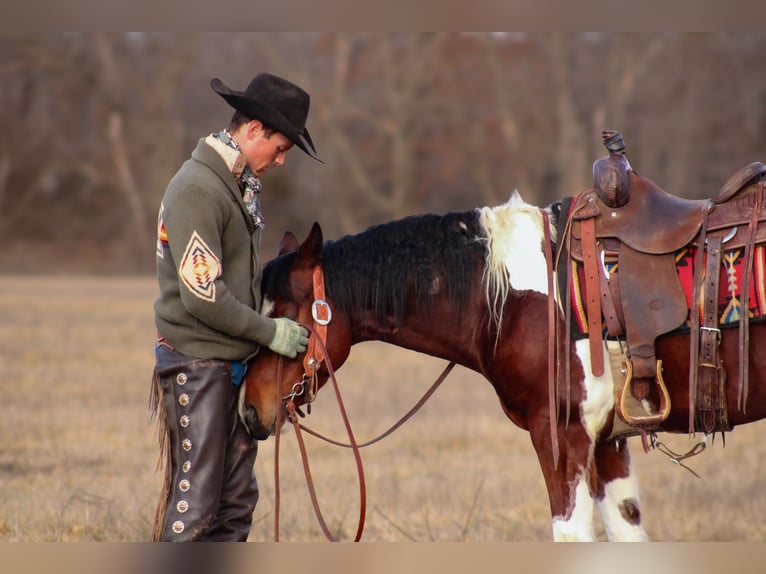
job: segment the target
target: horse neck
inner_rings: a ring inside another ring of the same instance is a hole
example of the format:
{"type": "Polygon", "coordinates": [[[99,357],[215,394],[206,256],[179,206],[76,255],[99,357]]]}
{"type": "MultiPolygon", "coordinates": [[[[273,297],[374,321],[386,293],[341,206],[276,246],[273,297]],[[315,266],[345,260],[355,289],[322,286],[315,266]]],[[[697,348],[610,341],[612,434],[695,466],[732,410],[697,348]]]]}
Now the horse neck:
{"type": "Polygon", "coordinates": [[[464,308],[460,312],[447,302],[443,301],[428,310],[417,310],[406,313],[398,322],[389,317],[379,317],[372,311],[365,311],[352,314],[349,318],[352,345],[364,341],[379,341],[454,362],[480,372],[481,352],[493,336],[487,328],[490,317],[482,294],[478,291],[478,295],[473,295],[464,308]]]}
{"type": "Polygon", "coordinates": [[[370,340],[377,340],[472,366],[477,363],[475,347],[476,333],[486,331],[488,312],[484,283],[486,237],[476,210],[437,216],[433,215],[408,218],[371,229],[363,233],[326,243],[323,258],[328,298],[335,297],[339,308],[349,317],[352,343],[370,340]]]}

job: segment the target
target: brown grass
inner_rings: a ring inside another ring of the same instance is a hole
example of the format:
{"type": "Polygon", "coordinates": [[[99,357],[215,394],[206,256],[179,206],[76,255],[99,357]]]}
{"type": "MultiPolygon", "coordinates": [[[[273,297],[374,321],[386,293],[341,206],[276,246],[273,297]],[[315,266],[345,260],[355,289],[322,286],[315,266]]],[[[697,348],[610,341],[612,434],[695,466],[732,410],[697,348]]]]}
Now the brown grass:
{"type": "MultiPolygon", "coordinates": [[[[154,470],[157,456],[155,426],[148,421],[148,392],[153,359],[152,303],[155,291],[153,279],[35,278],[0,278],[0,390],[0,541],[146,541],[162,479],[154,470]]],[[[363,450],[368,506],[364,541],[550,541],[550,522],[545,487],[527,433],[515,427],[502,415],[491,385],[473,373],[458,367],[416,417],[383,442],[363,450]]],[[[703,454],[687,462],[701,476],[699,480],[655,451],[644,455],[637,439],[631,439],[634,461],[642,483],[642,507],[647,531],[654,540],[766,540],[766,466],[760,461],[766,450],[759,433],[760,425],[748,425],[729,433],[725,450],[718,439],[703,454]]],[[[349,361],[339,372],[341,388],[357,439],[363,441],[386,429],[418,399],[445,365],[441,361],[378,343],[355,346],[349,361]]],[[[352,453],[306,437],[320,502],[331,530],[347,541],[354,535],[358,516],[359,492],[352,453]]],[[[281,448],[281,541],[324,540],[312,510],[291,429],[286,426],[281,448]]],[[[274,500],[273,439],[261,444],[257,468],[262,498],[255,512],[251,541],[273,541],[274,500]]],[[[306,425],[339,438],[344,436],[331,388],[321,391],[306,425]]],[[[664,435],[660,438],[677,451],[687,450],[693,443],[682,435],[664,435]]]]}

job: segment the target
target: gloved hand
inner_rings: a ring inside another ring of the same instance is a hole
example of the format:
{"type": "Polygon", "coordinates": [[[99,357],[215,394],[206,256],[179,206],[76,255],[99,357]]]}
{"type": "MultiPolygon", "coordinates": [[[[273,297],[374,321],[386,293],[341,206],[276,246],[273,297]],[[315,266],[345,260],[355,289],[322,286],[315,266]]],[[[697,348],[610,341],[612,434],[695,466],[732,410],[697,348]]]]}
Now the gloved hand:
{"type": "Polygon", "coordinates": [[[269,349],[276,353],[283,355],[289,358],[294,358],[296,355],[305,351],[308,343],[308,333],[306,329],[297,323],[287,318],[274,318],[276,325],[276,331],[272,340],[268,345],[269,349]]]}

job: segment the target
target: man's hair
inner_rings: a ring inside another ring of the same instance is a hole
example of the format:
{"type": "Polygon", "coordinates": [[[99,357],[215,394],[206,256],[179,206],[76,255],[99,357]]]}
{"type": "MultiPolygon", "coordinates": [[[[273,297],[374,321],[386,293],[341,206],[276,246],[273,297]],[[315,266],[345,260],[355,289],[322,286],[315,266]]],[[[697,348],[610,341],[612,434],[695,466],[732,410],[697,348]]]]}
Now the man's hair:
{"type": "MultiPolygon", "coordinates": [[[[227,130],[229,133],[233,133],[239,129],[243,125],[255,120],[262,121],[257,118],[251,118],[247,116],[239,111],[235,111],[230,120],[227,130]]],[[[267,126],[264,123],[264,133],[266,138],[268,138],[277,131],[267,126]]]]}

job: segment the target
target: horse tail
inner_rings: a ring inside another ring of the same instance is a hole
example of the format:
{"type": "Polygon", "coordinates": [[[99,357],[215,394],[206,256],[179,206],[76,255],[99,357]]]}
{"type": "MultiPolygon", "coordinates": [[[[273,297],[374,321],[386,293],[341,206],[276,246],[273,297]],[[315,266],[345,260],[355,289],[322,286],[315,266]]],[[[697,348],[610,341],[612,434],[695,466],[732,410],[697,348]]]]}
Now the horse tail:
{"type": "Polygon", "coordinates": [[[157,421],[159,449],[159,454],[155,471],[165,468],[163,486],[157,506],[151,533],[151,540],[155,542],[159,541],[167,509],[167,502],[171,487],[171,465],[170,440],[165,406],[162,396],[159,376],[155,368],[153,375],[149,403],[150,415],[152,419],[156,417],[157,421]]]}

